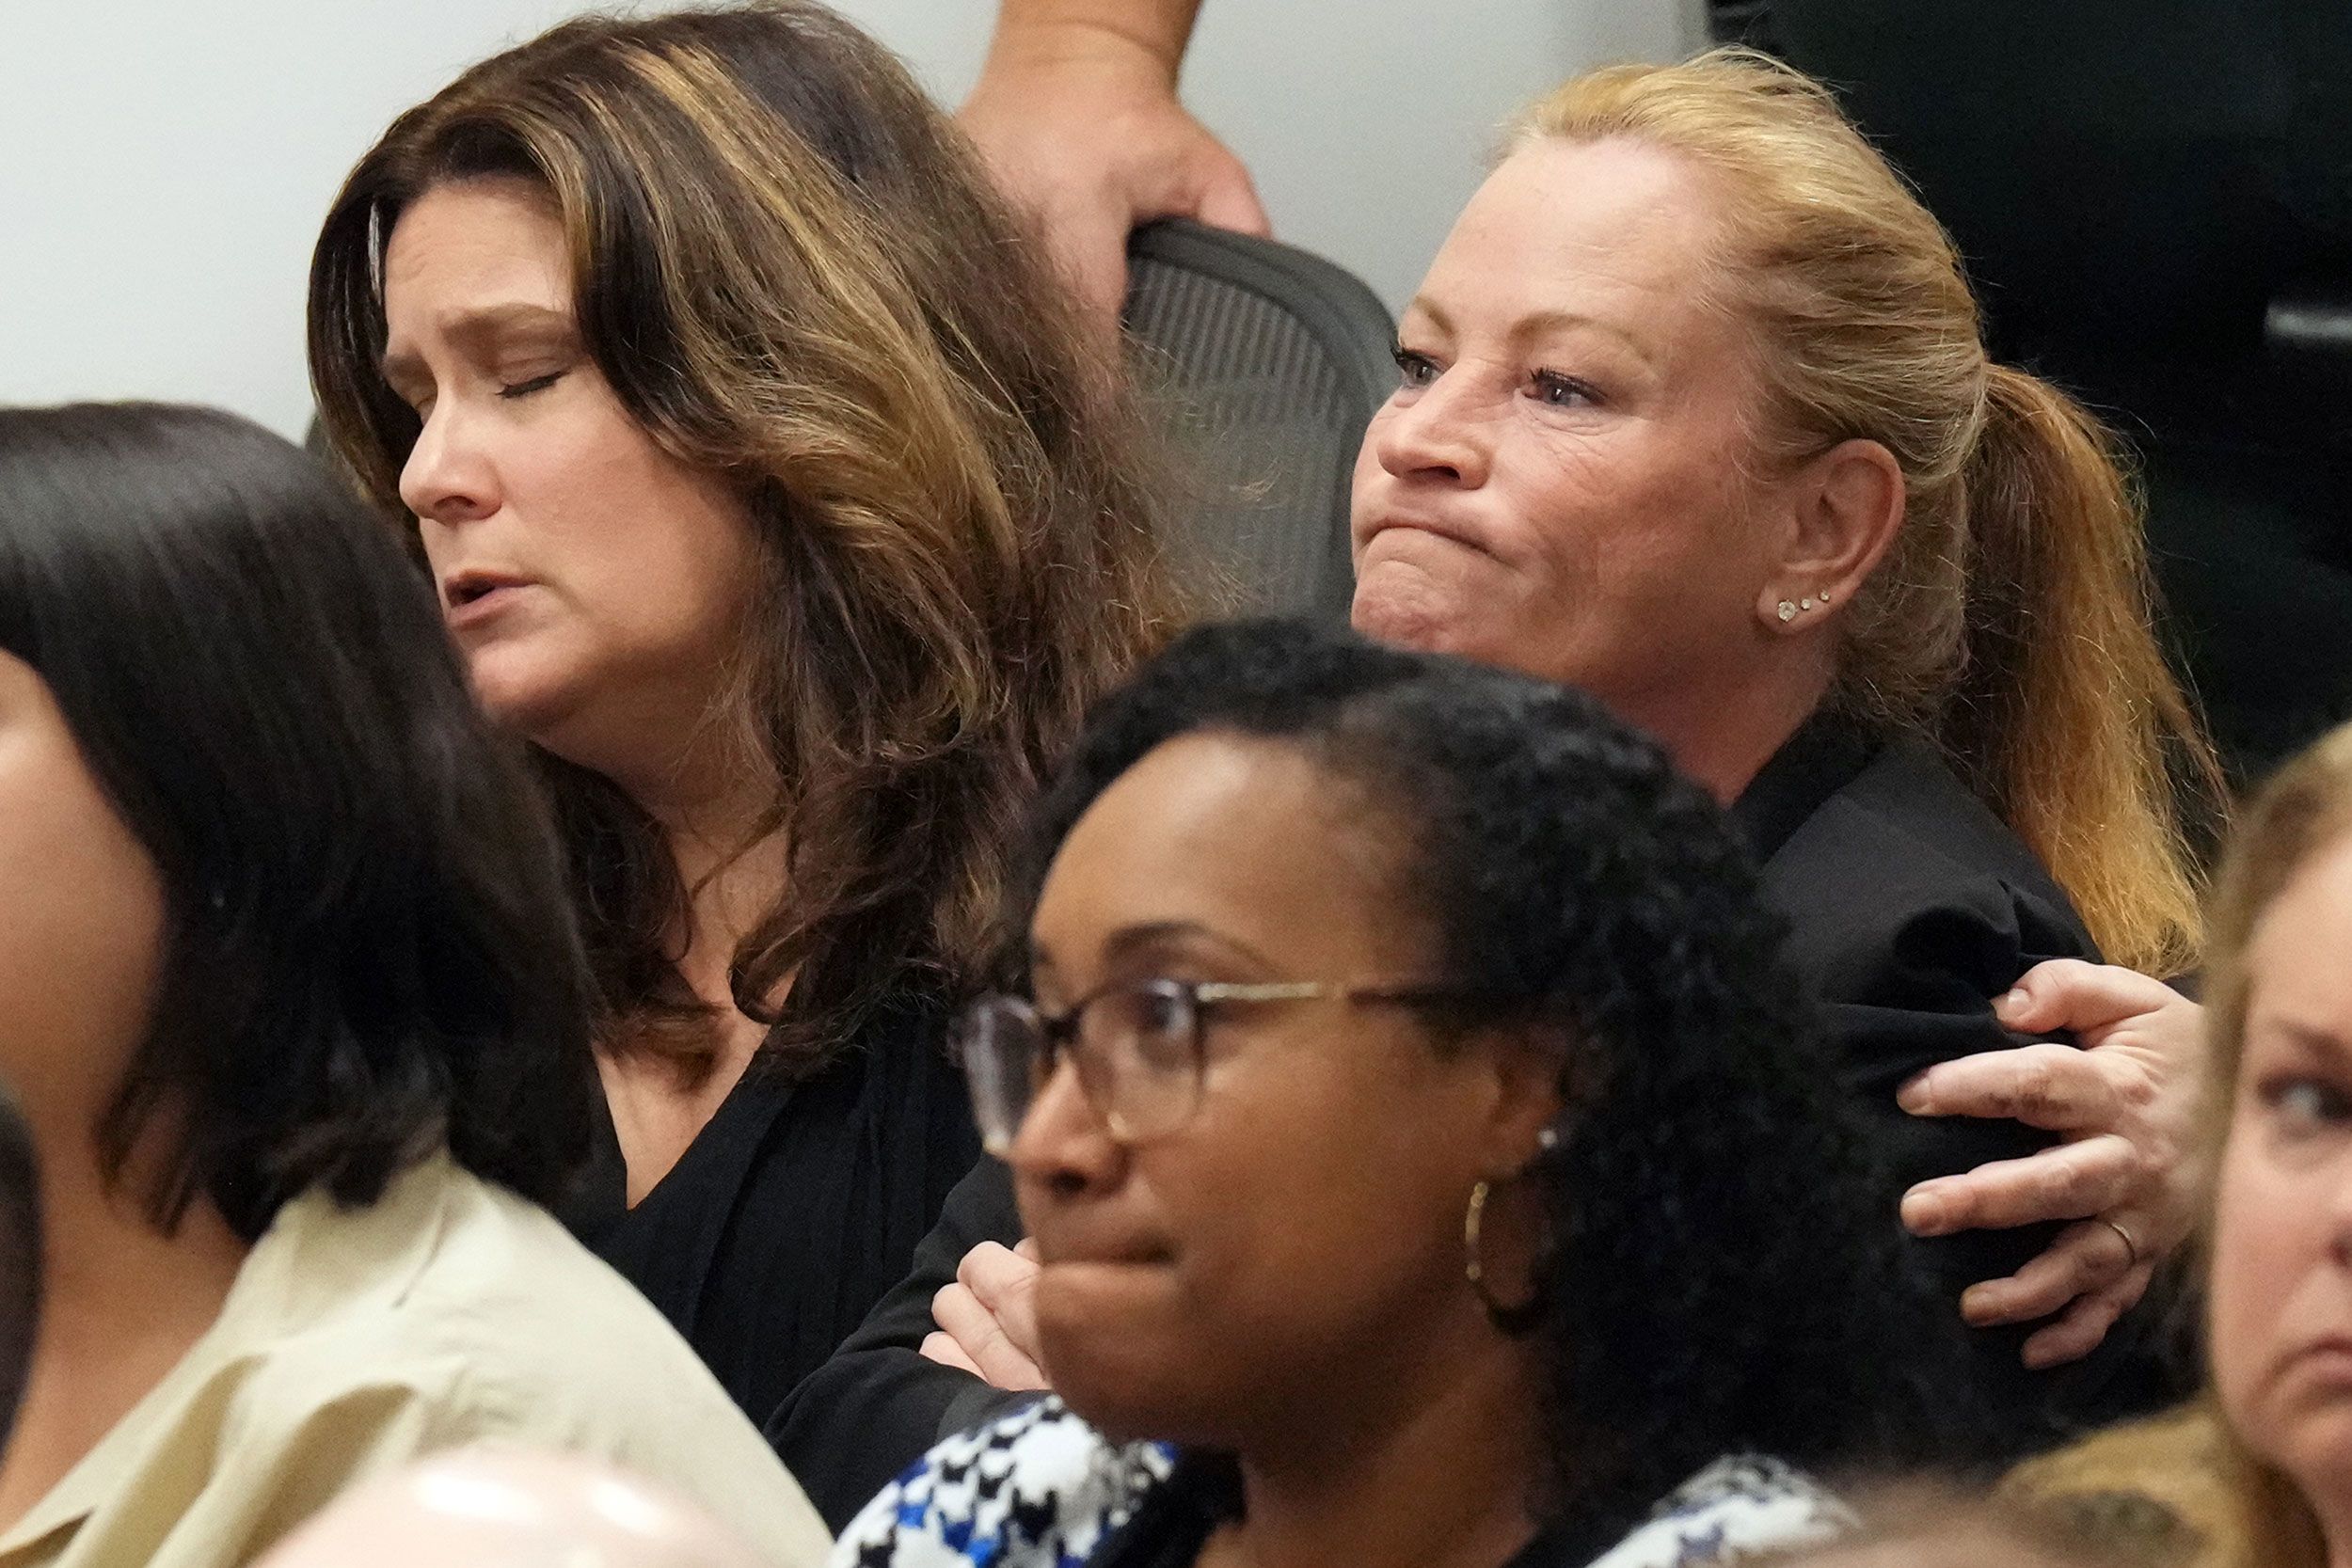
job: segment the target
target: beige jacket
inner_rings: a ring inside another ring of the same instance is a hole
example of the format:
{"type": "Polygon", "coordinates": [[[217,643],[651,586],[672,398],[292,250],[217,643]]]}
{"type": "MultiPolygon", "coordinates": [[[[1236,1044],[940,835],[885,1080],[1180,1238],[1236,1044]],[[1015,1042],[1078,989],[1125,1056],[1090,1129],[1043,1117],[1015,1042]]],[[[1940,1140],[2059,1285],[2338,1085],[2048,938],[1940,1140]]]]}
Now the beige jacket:
{"type": "Polygon", "coordinates": [[[246,1562],[354,1482],[435,1450],[488,1441],[591,1455],[665,1484],[713,1514],[780,1568],[820,1563],[830,1540],[800,1488],[688,1346],[643,1298],[538,1208],[437,1157],[401,1176],[373,1207],[347,1212],[316,1191],[287,1205],[244,1262],[217,1321],[175,1369],[0,1541],[0,1568],[228,1568],[246,1562]]]}

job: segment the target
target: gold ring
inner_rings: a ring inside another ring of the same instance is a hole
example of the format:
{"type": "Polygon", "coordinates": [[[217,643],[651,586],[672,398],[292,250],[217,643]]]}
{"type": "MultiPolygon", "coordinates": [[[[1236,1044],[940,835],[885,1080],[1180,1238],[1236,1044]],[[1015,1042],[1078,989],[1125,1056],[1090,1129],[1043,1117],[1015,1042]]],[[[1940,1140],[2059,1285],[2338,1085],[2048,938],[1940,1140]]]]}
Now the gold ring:
{"type": "Polygon", "coordinates": [[[2137,1266],[2140,1259],[2140,1251],[2129,1231],[2121,1223],[2101,1216],[2097,1222],[2107,1227],[2122,1240],[2127,1250],[2127,1267],[2137,1266]]]}

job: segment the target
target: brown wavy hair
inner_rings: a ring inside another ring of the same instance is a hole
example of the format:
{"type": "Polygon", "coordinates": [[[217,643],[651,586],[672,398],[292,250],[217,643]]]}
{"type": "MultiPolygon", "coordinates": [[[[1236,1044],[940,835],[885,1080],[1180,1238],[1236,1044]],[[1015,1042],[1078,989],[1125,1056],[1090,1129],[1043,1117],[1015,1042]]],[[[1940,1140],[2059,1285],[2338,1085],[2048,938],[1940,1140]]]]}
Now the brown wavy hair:
{"type": "MultiPolygon", "coordinates": [[[[715,11],[573,21],[483,63],[392,123],[334,198],[311,262],[309,334],[313,386],[331,449],[376,506],[409,529],[396,486],[420,422],[382,379],[384,250],[404,210],[432,187],[478,178],[522,177],[548,193],[568,239],[577,320],[588,352],[628,411],[674,458],[733,482],[756,523],[763,582],[736,675],[746,762],[773,775],[775,795],[754,836],[785,835],[788,883],[737,950],[731,974],[737,1006],[771,1024],[768,1056],[803,1071],[832,1056],[874,1007],[912,988],[952,995],[984,962],[1008,854],[1025,808],[1074,735],[1084,709],[1171,626],[1142,437],[1125,391],[1023,225],[989,184],[975,155],[893,55],[829,10],[804,0],[771,0],[715,11]]],[[[654,1049],[692,1075],[711,1053],[711,1017],[686,988],[668,945],[691,896],[649,816],[604,779],[541,755],[567,844],[609,1049],[654,1049]]]]}
{"type": "Polygon", "coordinates": [[[2214,748],[2151,629],[2155,604],[2136,498],[2114,438],[2080,405],[2043,380],[1987,359],[1977,306],[1948,235],[1816,81],[1753,51],[1724,48],[1675,66],[1608,67],[1575,79],[1522,115],[1511,141],[1632,139],[1681,154],[1721,187],[1714,302],[1753,332],[1767,396],[1751,433],[1764,467],[1793,467],[1849,438],[1873,439],[1893,453],[1905,478],[1906,518],[1885,558],[1840,617],[1836,705],[1868,723],[1925,735],[2064,885],[2109,958],[2163,976],[2193,969],[2201,945],[2201,875],[2191,835],[2218,829],[2226,791],[2214,748]]]}

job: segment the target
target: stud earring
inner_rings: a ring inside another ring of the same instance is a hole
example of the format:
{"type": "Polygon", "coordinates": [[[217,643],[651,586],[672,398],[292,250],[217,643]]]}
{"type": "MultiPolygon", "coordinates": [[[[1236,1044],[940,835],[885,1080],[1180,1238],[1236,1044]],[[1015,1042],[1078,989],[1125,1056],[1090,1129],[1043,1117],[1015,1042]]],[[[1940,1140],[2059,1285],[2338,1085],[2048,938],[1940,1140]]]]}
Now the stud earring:
{"type": "Polygon", "coordinates": [[[1825,589],[1819,592],[1817,596],[1820,603],[1826,606],[1831,601],[1831,593],[1825,589]]]}
{"type": "Polygon", "coordinates": [[[1784,599],[1777,603],[1776,611],[1779,620],[1785,623],[1793,619],[1797,612],[1798,606],[1792,601],[1784,599]]]}
{"type": "Polygon", "coordinates": [[[1815,601],[1810,596],[1801,600],[1800,609],[1804,610],[1813,610],[1815,601]]]}

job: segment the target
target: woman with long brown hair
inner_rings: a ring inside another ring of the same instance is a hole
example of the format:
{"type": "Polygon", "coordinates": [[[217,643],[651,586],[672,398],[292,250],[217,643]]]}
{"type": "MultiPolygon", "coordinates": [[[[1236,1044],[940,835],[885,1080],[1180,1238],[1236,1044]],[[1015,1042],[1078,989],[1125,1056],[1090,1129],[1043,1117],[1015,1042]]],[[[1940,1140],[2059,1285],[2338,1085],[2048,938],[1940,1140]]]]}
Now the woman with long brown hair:
{"type": "Polygon", "coordinates": [[[527,738],[561,818],[597,991],[596,1061],[618,1145],[604,1200],[580,1218],[583,1234],[670,1315],[746,1408],[762,1416],[893,1281],[978,1147],[940,1027],[977,966],[1016,817],[1093,696],[1160,635],[1155,544],[1128,410],[1047,270],[950,128],[892,56],[820,6],[780,0],[727,11],[570,23],[478,66],[396,122],[358,165],[326,217],[310,277],[310,358],[326,436],[370,499],[414,541],[485,706],[527,738]]]}

